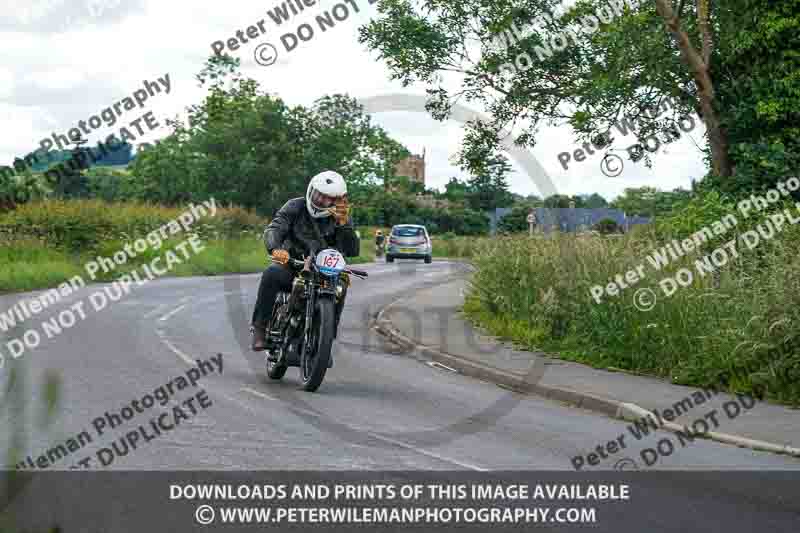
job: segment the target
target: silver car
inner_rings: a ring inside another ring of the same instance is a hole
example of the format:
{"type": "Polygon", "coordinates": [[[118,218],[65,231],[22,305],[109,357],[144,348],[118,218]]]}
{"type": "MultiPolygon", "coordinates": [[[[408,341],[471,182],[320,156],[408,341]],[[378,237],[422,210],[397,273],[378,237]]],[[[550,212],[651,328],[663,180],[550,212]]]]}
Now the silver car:
{"type": "Polygon", "coordinates": [[[432,245],[430,237],[425,226],[408,224],[406,225],[397,225],[393,227],[389,236],[388,248],[386,252],[386,261],[389,263],[393,262],[395,258],[424,259],[425,263],[432,263],[432,245]]]}

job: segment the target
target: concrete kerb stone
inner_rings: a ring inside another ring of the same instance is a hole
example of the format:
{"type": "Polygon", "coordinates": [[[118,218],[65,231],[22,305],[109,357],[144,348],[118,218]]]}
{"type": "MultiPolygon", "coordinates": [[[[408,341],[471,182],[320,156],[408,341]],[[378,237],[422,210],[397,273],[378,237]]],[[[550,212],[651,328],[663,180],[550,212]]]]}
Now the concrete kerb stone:
{"type": "MultiPolygon", "coordinates": [[[[619,402],[569,389],[546,386],[537,381],[529,382],[523,376],[487,365],[475,360],[452,354],[426,346],[404,335],[384,315],[394,306],[413,297],[406,296],[388,304],[379,311],[374,321],[373,328],[386,337],[393,343],[404,347],[408,353],[414,353],[415,358],[430,360],[449,366],[468,376],[492,383],[515,392],[526,394],[534,394],[615,417],[619,410],[619,402]],[[418,356],[423,353],[425,357],[418,356]]],[[[419,292],[430,288],[419,288],[419,292]]]]}
{"type": "MultiPolygon", "coordinates": [[[[396,304],[410,298],[404,297],[388,304],[376,316],[374,328],[394,343],[402,346],[407,350],[425,354],[425,358],[451,367],[468,376],[482,380],[519,393],[536,395],[555,400],[617,419],[633,422],[652,415],[651,411],[629,402],[623,402],[570,389],[543,385],[539,383],[528,383],[520,376],[464,357],[451,354],[425,346],[409,338],[395,328],[389,319],[383,317],[386,311],[396,304]]],[[[793,447],[789,444],[778,444],[733,434],[708,431],[702,438],[744,448],[800,457],[800,448],[793,447]]],[[[683,432],[685,428],[673,422],[664,421],[662,428],[674,433],[683,432]]]]}
{"type": "MultiPolygon", "coordinates": [[[[778,444],[733,434],[709,431],[699,437],[714,441],[754,450],[759,451],[765,451],[780,454],[786,454],[800,457],[800,449],[791,446],[787,444],[778,444]]],[[[633,422],[649,416],[653,416],[651,412],[644,408],[632,403],[622,403],[617,418],[633,422]]],[[[673,422],[664,421],[662,428],[674,433],[684,432],[686,428],[673,422]]]]}

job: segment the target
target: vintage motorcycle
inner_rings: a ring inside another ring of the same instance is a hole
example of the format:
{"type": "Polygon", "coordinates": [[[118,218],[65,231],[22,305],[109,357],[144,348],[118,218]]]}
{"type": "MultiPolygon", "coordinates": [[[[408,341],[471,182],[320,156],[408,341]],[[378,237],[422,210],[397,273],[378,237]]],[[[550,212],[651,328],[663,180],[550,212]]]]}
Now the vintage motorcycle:
{"type": "Polygon", "coordinates": [[[337,335],[339,319],[344,304],[351,275],[363,279],[369,276],[366,272],[348,268],[343,256],[336,249],[326,249],[301,261],[289,259],[289,267],[300,271],[293,281],[291,292],[279,292],[267,330],[267,359],[266,372],[271,379],[280,380],[290,366],[299,366],[303,390],[313,392],[319,388],[329,367],[333,367],[332,344],[337,335]]]}

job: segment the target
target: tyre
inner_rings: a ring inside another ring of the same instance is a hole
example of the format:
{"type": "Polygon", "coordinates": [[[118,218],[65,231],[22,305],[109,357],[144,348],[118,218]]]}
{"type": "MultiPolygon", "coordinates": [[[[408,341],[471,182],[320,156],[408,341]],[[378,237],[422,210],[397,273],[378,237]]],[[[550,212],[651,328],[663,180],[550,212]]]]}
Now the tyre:
{"type": "Polygon", "coordinates": [[[428,264],[432,263],[432,257],[433,256],[429,255],[425,257],[424,261],[427,265],[428,264]]]}
{"type": "MultiPolygon", "coordinates": [[[[269,378],[276,380],[282,379],[288,369],[288,365],[276,363],[278,362],[267,361],[266,366],[266,372],[269,378]]],[[[279,295],[273,307],[273,310],[268,323],[268,332],[273,330],[275,318],[283,304],[286,294],[284,293],[279,295]]]]}
{"type": "Polygon", "coordinates": [[[394,257],[392,256],[387,255],[386,258],[386,262],[389,263],[393,263],[394,261],[394,257]]]}
{"type": "Polygon", "coordinates": [[[319,298],[316,303],[310,334],[306,340],[309,344],[310,349],[304,344],[301,359],[301,377],[303,390],[310,392],[316,391],[322,383],[330,362],[335,330],[335,306],[332,298],[319,298]]]}

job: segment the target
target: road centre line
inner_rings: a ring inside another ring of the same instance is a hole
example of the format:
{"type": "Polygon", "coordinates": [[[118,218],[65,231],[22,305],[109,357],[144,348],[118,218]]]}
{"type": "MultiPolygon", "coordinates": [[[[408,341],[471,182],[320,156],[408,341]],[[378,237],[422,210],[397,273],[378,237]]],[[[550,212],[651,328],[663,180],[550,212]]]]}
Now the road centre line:
{"type": "Polygon", "coordinates": [[[159,321],[163,321],[162,322],[167,320],[182,310],[186,307],[186,303],[174,309],[159,319],[159,321]]]}
{"type": "Polygon", "coordinates": [[[185,362],[192,367],[195,363],[189,356],[185,354],[172,344],[164,335],[164,331],[157,328],[157,333],[162,343],[185,362]]]}
{"type": "MultiPolygon", "coordinates": [[[[468,469],[476,471],[484,472],[489,470],[478,466],[451,458],[446,456],[425,450],[398,440],[386,437],[367,430],[356,429],[349,425],[337,422],[354,430],[365,434],[376,439],[432,458],[468,469]]],[[[242,391],[264,398],[275,401],[276,399],[252,389],[243,387],[242,391]]],[[[303,409],[296,409],[308,413],[316,417],[322,417],[319,413],[310,412],[303,409]]]]}

